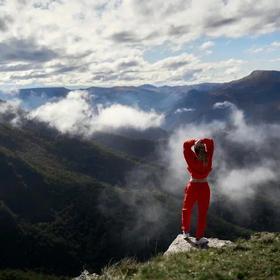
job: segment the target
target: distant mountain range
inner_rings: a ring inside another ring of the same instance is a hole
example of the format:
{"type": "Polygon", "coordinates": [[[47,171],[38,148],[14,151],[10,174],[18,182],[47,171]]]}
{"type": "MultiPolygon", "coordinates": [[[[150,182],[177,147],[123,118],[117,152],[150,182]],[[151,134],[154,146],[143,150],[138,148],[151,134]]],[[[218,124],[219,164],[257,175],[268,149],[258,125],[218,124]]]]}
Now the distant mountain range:
{"type": "MultiPolygon", "coordinates": [[[[234,104],[246,113],[246,117],[249,121],[278,122],[280,119],[280,99],[279,95],[280,81],[280,71],[264,71],[258,70],[241,79],[226,83],[207,83],[187,86],[166,86],[156,87],[152,85],[144,85],[136,87],[132,86],[123,86],[107,88],[97,87],[91,87],[81,90],[87,90],[92,97],[92,102],[93,106],[100,105],[108,106],[112,104],[122,104],[136,107],[146,111],[152,110],[166,114],[166,120],[162,128],[169,130],[174,128],[183,123],[195,122],[203,120],[208,121],[215,119],[223,119],[227,117],[227,110],[214,110],[213,105],[218,102],[228,101],[234,104]]],[[[35,108],[47,102],[55,101],[66,96],[70,91],[70,89],[58,87],[44,88],[40,88],[20,89],[17,95],[13,95],[22,101],[25,108],[35,108]]],[[[4,94],[0,92],[0,97],[6,98],[4,94]]]]}
{"type": "MultiPolygon", "coordinates": [[[[220,110],[213,110],[214,104],[228,101],[244,111],[249,122],[280,122],[280,71],[255,71],[245,78],[227,83],[171,87],[167,86],[157,87],[146,85],[136,87],[88,88],[89,93],[94,97],[92,102],[105,105],[116,103],[139,107],[144,110],[154,110],[165,113],[166,121],[162,127],[139,131],[135,129],[126,129],[116,132],[97,133],[88,139],[82,139],[78,136],[64,135],[40,122],[26,120],[19,126],[13,126],[3,117],[0,121],[0,240],[1,256],[0,267],[39,269],[48,273],[77,275],[84,265],[97,270],[109,263],[127,256],[136,256],[140,259],[144,259],[160,251],[164,251],[180,230],[180,216],[182,197],[172,194],[161,188],[160,182],[167,169],[158,156],[158,147],[164,147],[172,130],[184,123],[227,119],[228,115],[226,107],[220,110]],[[136,181],[141,177],[141,185],[136,181]]],[[[223,203],[215,202],[209,212],[209,221],[208,234],[214,237],[233,239],[248,236],[253,230],[279,230],[279,217],[274,210],[275,205],[270,198],[265,195],[265,190],[272,189],[279,192],[279,185],[266,184],[258,194],[252,198],[250,206],[255,209],[252,220],[242,224],[229,209],[234,209],[237,205],[227,203],[227,207],[222,207],[223,203]]],[[[65,97],[71,90],[64,88],[36,88],[20,90],[17,96],[24,104],[26,108],[34,108],[46,103],[65,97]]],[[[240,155],[243,147],[233,147],[229,144],[228,153],[231,158],[232,166],[240,164],[240,155]]]]}

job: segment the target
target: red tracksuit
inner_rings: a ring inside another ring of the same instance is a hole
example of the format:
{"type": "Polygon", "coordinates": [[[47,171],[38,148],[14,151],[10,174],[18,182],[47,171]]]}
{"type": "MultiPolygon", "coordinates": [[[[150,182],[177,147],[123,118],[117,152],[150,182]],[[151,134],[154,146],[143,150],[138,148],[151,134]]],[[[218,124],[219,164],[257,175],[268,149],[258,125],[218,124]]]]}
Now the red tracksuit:
{"type": "MultiPolygon", "coordinates": [[[[185,192],[182,210],[182,230],[186,232],[190,232],[191,215],[193,206],[196,201],[198,202],[198,222],[196,232],[196,238],[200,239],[204,234],[206,226],[206,220],[210,199],[210,190],[209,186],[207,182],[188,182],[185,188],[185,192]]],[[[196,139],[191,139],[186,141],[183,146],[184,150],[184,156],[188,166],[187,168],[192,178],[200,179],[204,178],[208,176],[212,169],[212,159],[214,148],[214,144],[213,139],[204,138],[202,141],[206,146],[208,161],[207,165],[203,165],[203,162],[199,160],[196,155],[191,148],[195,143],[196,139]]]]}

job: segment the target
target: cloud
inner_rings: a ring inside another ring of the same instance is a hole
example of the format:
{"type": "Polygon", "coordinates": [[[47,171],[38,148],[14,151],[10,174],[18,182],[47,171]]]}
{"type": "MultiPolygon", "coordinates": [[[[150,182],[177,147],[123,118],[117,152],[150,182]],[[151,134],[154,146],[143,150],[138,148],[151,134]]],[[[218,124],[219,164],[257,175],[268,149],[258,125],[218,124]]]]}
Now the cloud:
{"type": "Polygon", "coordinates": [[[21,109],[21,100],[14,98],[13,99],[5,101],[0,101],[0,122],[3,123],[7,123],[7,122],[14,126],[20,126],[25,116],[25,112],[21,109]]]}
{"type": "Polygon", "coordinates": [[[273,41],[272,43],[265,45],[261,47],[252,47],[249,49],[248,50],[249,53],[257,54],[263,52],[269,52],[278,51],[280,47],[280,42],[278,41],[273,41]]]}
{"type": "Polygon", "coordinates": [[[216,109],[221,109],[228,108],[237,109],[235,105],[232,103],[228,101],[223,101],[225,102],[218,102],[213,105],[213,108],[216,109]]]}
{"type": "Polygon", "coordinates": [[[33,38],[27,39],[22,39],[12,38],[8,40],[0,43],[0,58],[2,62],[18,62],[22,61],[33,62],[40,62],[52,60],[58,56],[58,54],[52,50],[44,46],[41,46],[36,43],[33,38]]]}
{"type": "Polygon", "coordinates": [[[36,65],[33,64],[35,63],[14,63],[12,64],[4,64],[0,65],[0,72],[17,72],[26,71],[34,69],[36,69],[36,65]]]}
{"type": "Polygon", "coordinates": [[[219,187],[221,192],[234,201],[238,201],[254,197],[257,188],[261,187],[265,183],[271,180],[273,181],[277,181],[278,177],[276,173],[268,167],[264,166],[258,167],[258,166],[251,168],[243,168],[224,171],[226,172],[222,175],[224,176],[219,177],[216,183],[219,187]]]}
{"type": "MultiPolygon", "coordinates": [[[[163,61],[168,57],[180,56],[185,51],[188,44],[193,41],[207,38],[213,42],[218,38],[226,37],[230,38],[266,34],[279,30],[280,25],[279,6],[279,1],[258,1],[257,5],[252,1],[231,0],[226,2],[222,0],[206,1],[189,1],[177,0],[164,2],[156,0],[150,3],[143,1],[132,0],[92,1],[88,0],[80,1],[73,0],[65,1],[18,1],[13,0],[2,2],[1,7],[2,16],[0,22],[1,35],[0,48],[1,68],[9,69],[9,73],[0,72],[1,85],[9,83],[23,85],[30,84],[59,85],[89,85],[96,84],[100,86],[147,83],[164,84],[184,83],[185,81],[198,82],[229,80],[233,78],[233,73],[216,72],[214,67],[209,73],[203,66],[210,67],[208,63],[200,61],[199,65],[177,61],[167,67],[164,62],[158,64],[161,68],[155,68],[153,63],[144,59],[147,50],[154,50],[155,56],[158,61],[163,61]],[[123,59],[141,61],[139,65],[134,65],[134,72],[122,73],[123,67],[117,68],[115,61],[123,59]],[[196,69],[204,69],[201,73],[187,79],[184,73],[196,69]],[[23,67],[23,63],[30,64],[23,67]],[[173,74],[174,69],[179,70],[173,74]]],[[[235,73],[240,78],[245,71],[237,67],[235,73]]],[[[224,61],[215,61],[215,66],[224,61]]]]}
{"type": "Polygon", "coordinates": [[[274,130],[279,128],[272,125],[263,124],[255,125],[249,125],[245,120],[245,116],[243,111],[237,108],[235,104],[227,101],[222,102],[218,102],[213,105],[213,109],[229,109],[230,111],[229,115],[230,123],[233,129],[228,130],[226,137],[227,141],[232,141],[237,143],[241,143],[241,144],[245,142],[251,145],[255,145],[256,146],[260,145],[265,142],[268,135],[274,136],[275,134],[274,130]],[[265,134],[262,132],[264,131],[268,132],[265,134]]]}
{"type": "Polygon", "coordinates": [[[160,68],[160,69],[164,68],[168,69],[173,70],[177,69],[183,66],[192,65],[198,60],[194,55],[187,53],[183,53],[183,54],[176,56],[170,57],[163,59],[158,62],[154,63],[154,67],[156,68],[160,68]]]}
{"type": "Polygon", "coordinates": [[[63,4],[63,1],[61,0],[46,0],[42,1],[37,1],[33,3],[33,7],[36,9],[50,10],[51,9],[56,5],[59,4],[63,4]]]}
{"type": "Polygon", "coordinates": [[[226,18],[218,19],[212,18],[208,20],[206,26],[207,28],[216,29],[220,27],[223,27],[234,23],[238,21],[238,20],[237,16],[236,18],[226,18]]]}
{"type": "Polygon", "coordinates": [[[139,61],[136,59],[124,59],[126,60],[119,61],[117,66],[119,70],[120,69],[127,69],[133,67],[135,67],[139,65],[139,61]]]}
{"type": "MultiPolygon", "coordinates": [[[[210,187],[215,189],[214,193],[223,195],[228,199],[245,205],[247,200],[253,198],[257,191],[265,185],[277,182],[280,178],[278,168],[280,161],[279,157],[280,147],[274,145],[280,141],[280,126],[275,124],[251,124],[247,123],[244,116],[244,112],[237,108],[235,104],[228,102],[221,102],[214,105],[213,110],[228,110],[228,119],[223,121],[213,121],[209,123],[188,124],[180,127],[174,131],[169,140],[167,147],[164,147],[162,151],[163,159],[169,170],[163,180],[162,186],[166,190],[175,194],[181,193],[183,188],[186,184],[188,175],[186,168],[186,163],[183,157],[183,144],[186,139],[193,138],[201,138],[210,137],[214,139],[215,147],[213,162],[213,171],[209,178],[210,187]],[[275,150],[271,153],[271,147],[275,150]]],[[[213,196],[211,201],[215,202],[216,196],[213,196]]]]}
{"type": "Polygon", "coordinates": [[[204,70],[201,69],[186,69],[182,74],[182,79],[185,81],[190,81],[195,80],[195,78],[197,75],[198,74],[204,70]]]}
{"type": "Polygon", "coordinates": [[[160,188],[174,195],[173,197],[183,199],[184,189],[188,180],[187,166],[183,156],[183,142],[189,138],[197,138],[212,137],[215,142],[215,147],[213,163],[213,170],[209,177],[209,182],[211,193],[210,204],[219,203],[222,209],[228,209],[239,222],[249,221],[254,214],[255,209],[247,206],[253,201],[257,193],[266,187],[266,201],[271,201],[276,205],[280,198],[280,193],[272,191],[271,185],[277,184],[280,178],[278,170],[280,162],[279,154],[280,148],[277,144],[274,156],[271,152],[272,142],[278,143],[280,139],[280,125],[250,124],[245,121],[244,113],[233,103],[226,101],[214,104],[212,110],[228,110],[228,120],[220,121],[212,121],[208,123],[189,124],[180,127],[171,134],[167,144],[163,144],[158,152],[162,157],[160,162],[165,168],[162,173],[153,174],[151,170],[139,167],[128,174],[126,187],[135,190],[135,195],[128,197],[124,195],[123,200],[128,207],[133,209],[137,218],[134,224],[129,229],[127,236],[133,240],[147,225],[160,223],[160,225],[148,231],[150,237],[165,232],[168,221],[166,210],[152,194],[151,190],[160,188]],[[143,195],[145,211],[139,210],[139,194],[143,195]]]}
{"type": "Polygon", "coordinates": [[[0,16],[0,31],[4,32],[8,30],[9,26],[9,25],[13,20],[11,16],[5,15],[7,16],[3,16],[2,19],[0,16]]]}
{"type": "Polygon", "coordinates": [[[189,32],[190,27],[187,25],[173,25],[172,23],[172,25],[168,27],[167,32],[167,34],[173,36],[171,37],[176,37],[186,33],[189,32]]]}
{"type": "Polygon", "coordinates": [[[114,33],[116,34],[111,35],[111,39],[115,42],[118,43],[122,43],[135,42],[140,41],[140,38],[138,39],[135,33],[131,32],[121,31],[123,32],[114,33]]]}
{"type": "Polygon", "coordinates": [[[271,46],[275,48],[280,48],[280,41],[275,41],[271,43],[271,46]]]}
{"type": "Polygon", "coordinates": [[[187,108],[180,108],[176,109],[175,114],[177,114],[185,112],[191,112],[195,110],[194,108],[189,108],[185,107],[187,108]]]}
{"type": "Polygon", "coordinates": [[[93,107],[91,97],[87,91],[72,91],[64,98],[55,102],[49,102],[30,112],[28,116],[31,119],[39,120],[48,123],[50,126],[54,127],[63,133],[75,134],[85,136],[90,136],[97,131],[108,131],[117,130],[121,128],[132,128],[140,130],[144,130],[150,127],[156,127],[161,125],[164,120],[164,115],[152,111],[148,112],[132,107],[118,104],[114,104],[107,107],[99,105],[93,107]]]}
{"type": "Polygon", "coordinates": [[[156,127],[161,125],[164,119],[163,114],[158,114],[154,111],[148,112],[148,113],[139,109],[131,107],[118,104],[114,104],[109,107],[101,107],[98,114],[97,118],[97,122],[100,129],[108,128],[117,129],[123,127],[132,127],[140,130],[144,130],[147,128],[155,126],[156,127]]]}
{"type": "Polygon", "coordinates": [[[204,42],[200,47],[201,50],[208,50],[210,48],[214,47],[215,43],[211,41],[206,41],[208,42],[204,42]]]}

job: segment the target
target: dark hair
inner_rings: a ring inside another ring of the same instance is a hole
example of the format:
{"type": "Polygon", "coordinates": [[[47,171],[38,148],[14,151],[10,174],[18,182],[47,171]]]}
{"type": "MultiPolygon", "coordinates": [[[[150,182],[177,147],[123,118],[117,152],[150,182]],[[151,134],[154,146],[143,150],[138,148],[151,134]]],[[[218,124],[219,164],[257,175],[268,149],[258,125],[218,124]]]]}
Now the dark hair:
{"type": "Polygon", "coordinates": [[[198,154],[201,152],[205,152],[205,147],[202,145],[195,145],[194,148],[195,153],[198,154]]]}
{"type": "Polygon", "coordinates": [[[195,145],[194,148],[194,150],[196,154],[197,155],[199,160],[203,161],[204,164],[207,164],[208,162],[207,151],[206,153],[205,146],[203,145],[195,145]]]}

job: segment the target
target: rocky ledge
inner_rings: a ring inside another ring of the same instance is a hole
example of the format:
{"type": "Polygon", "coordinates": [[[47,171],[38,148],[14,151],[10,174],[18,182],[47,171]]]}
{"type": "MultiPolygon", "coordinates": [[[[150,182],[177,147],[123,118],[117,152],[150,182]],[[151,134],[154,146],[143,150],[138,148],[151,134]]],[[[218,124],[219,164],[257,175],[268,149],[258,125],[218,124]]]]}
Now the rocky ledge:
{"type": "MultiPolygon", "coordinates": [[[[186,252],[191,250],[206,249],[211,247],[220,248],[224,246],[234,246],[233,242],[229,240],[223,240],[216,238],[206,238],[210,241],[205,245],[199,246],[195,244],[195,237],[191,237],[184,239],[182,234],[179,234],[173,242],[172,242],[167,250],[163,255],[165,256],[174,253],[182,252],[186,252]]],[[[83,271],[81,275],[75,278],[72,279],[74,280],[96,280],[101,278],[98,274],[90,274],[87,270],[83,271]]]]}
{"type": "Polygon", "coordinates": [[[164,255],[168,255],[174,253],[182,252],[186,252],[191,250],[206,249],[212,247],[219,248],[225,246],[234,246],[233,242],[229,240],[223,240],[216,238],[207,238],[209,242],[205,245],[199,246],[195,244],[195,237],[191,237],[184,239],[182,234],[179,234],[173,242],[172,242],[167,250],[164,254],[164,255]]]}

